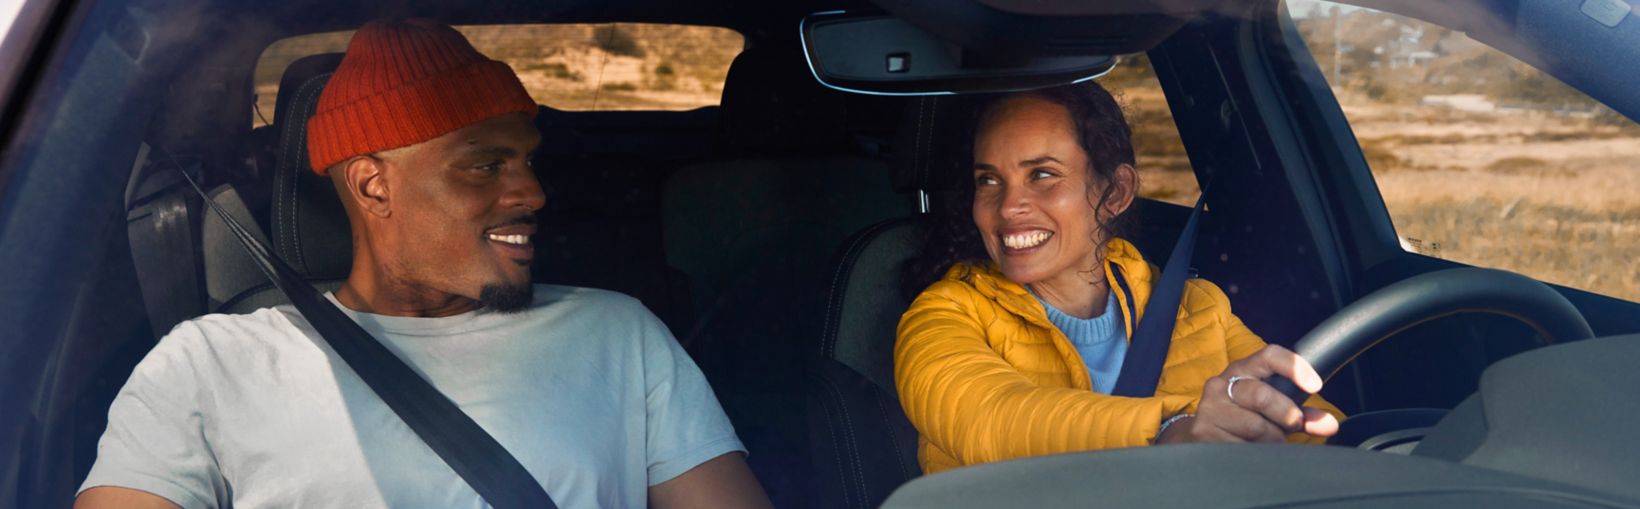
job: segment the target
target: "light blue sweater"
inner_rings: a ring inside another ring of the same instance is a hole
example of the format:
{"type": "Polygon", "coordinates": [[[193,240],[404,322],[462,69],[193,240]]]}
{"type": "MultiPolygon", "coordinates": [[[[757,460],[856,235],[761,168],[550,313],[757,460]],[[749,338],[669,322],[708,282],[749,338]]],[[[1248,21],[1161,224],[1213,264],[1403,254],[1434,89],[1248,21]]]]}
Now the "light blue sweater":
{"type": "Polygon", "coordinates": [[[1046,311],[1049,319],[1070,341],[1079,353],[1089,373],[1094,391],[1108,395],[1114,387],[1128,348],[1128,344],[1116,296],[1112,293],[1107,298],[1107,304],[1101,313],[1091,319],[1082,319],[1063,313],[1038,296],[1046,311]]]}

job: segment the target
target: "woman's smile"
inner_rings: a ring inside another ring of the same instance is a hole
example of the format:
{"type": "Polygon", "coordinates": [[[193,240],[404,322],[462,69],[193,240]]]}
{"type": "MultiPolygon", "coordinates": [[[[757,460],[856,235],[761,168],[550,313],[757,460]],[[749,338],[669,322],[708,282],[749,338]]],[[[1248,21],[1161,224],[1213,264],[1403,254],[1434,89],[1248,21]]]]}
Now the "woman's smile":
{"type": "Polygon", "coordinates": [[[1000,243],[1005,247],[1004,254],[1011,255],[1021,255],[1036,252],[1050,240],[1054,235],[1052,231],[1040,229],[1017,230],[999,232],[1000,243]]]}

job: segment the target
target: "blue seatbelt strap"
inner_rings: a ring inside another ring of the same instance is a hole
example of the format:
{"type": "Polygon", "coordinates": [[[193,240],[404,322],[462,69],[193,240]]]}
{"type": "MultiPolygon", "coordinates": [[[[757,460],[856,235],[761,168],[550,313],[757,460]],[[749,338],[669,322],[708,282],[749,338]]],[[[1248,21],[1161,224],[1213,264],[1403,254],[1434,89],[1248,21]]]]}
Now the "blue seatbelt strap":
{"type": "Polygon", "coordinates": [[[1170,345],[1177,314],[1186,282],[1190,276],[1190,264],[1196,241],[1200,217],[1210,183],[1202,191],[1174,247],[1162,272],[1153,285],[1149,300],[1144,309],[1143,319],[1138,321],[1130,341],[1128,351],[1111,395],[1127,397],[1150,397],[1154,395],[1170,345]]]}

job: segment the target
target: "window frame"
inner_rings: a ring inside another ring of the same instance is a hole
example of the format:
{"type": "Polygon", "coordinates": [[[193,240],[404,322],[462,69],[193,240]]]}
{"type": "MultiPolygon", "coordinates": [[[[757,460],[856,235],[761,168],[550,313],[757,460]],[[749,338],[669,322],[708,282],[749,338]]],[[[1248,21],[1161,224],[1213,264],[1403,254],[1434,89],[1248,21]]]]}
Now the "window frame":
{"type": "MultiPolygon", "coordinates": [[[[281,43],[304,37],[331,36],[356,32],[356,28],[288,34],[269,40],[254,52],[246,80],[249,93],[250,116],[252,129],[271,125],[276,115],[278,88],[273,89],[270,109],[258,111],[259,104],[257,88],[259,84],[257,72],[268,58],[269,51],[281,43]],[[267,123],[258,117],[259,113],[266,117],[267,123]]],[[[503,23],[487,24],[467,24],[453,25],[457,30],[531,27],[580,25],[596,29],[602,26],[629,25],[649,25],[666,27],[701,28],[724,31],[740,37],[741,47],[735,53],[736,57],[751,46],[751,38],[739,30],[725,26],[697,24],[626,21],[567,21],[560,22],[503,23]]],[[[733,58],[723,66],[726,81],[718,84],[720,101],[691,108],[671,109],[591,108],[570,108],[565,105],[538,101],[537,103],[557,111],[569,113],[656,112],[685,112],[721,106],[721,88],[727,81],[727,72],[732,63],[733,58]]],[[[272,74],[275,78],[270,82],[276,87],[289,66],[302,58],[329,52],[299,54],[272,74]]],[[[515,63],[492,55],[494,48],[485,48],[475,44],[479,52],[490,58],[506,63],[518,73],[515,63]]],[[[612,83],[597,83],[600,88],[612,83]]],[[[335,52],[346,51],[344,47],[335,52]]]]}

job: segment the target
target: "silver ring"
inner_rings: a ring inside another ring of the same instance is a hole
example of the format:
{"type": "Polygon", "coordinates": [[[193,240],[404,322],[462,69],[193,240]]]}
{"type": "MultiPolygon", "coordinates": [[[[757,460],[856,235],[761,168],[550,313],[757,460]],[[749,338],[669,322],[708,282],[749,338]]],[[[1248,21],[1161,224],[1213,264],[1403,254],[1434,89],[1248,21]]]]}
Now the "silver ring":
{"type": "Polygon", "coordinates": [[[1234,403],[1234,385],[1239,381],[1252,378],[1251,376],[1231,376],[1227,385],[1227,397],[1234,403]]]}

